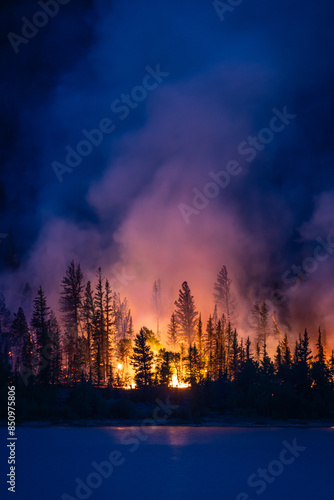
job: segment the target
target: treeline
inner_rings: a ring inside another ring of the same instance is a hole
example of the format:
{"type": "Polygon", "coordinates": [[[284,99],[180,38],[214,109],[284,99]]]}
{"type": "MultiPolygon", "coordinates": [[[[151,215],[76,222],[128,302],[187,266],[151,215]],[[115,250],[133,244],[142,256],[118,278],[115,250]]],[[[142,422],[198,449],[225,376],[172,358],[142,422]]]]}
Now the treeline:
{"type": "Polygon", "coordinates": [[[43,289],[39,288],[33,302],[31,318],[28,322],[22,307],[12,316],[6,305],[4,296],[0,294],[0,351],[2,371],[8,373],[11,381],[27,386],[73,386],[80,382],[89,382],[97,387],[118,388],[165,386],[198,386],[221,381],[239,388],[244,395],[266,385],[275,394],[278,388],[288,390],[291,398],[298,394],[310,400],[316,395],[327,403],[333,397],[334,377],[334,352],[326,357],[324,337],[319,327],[314,353],[310,346],[310,338],[306,329],[291,345],[288,333],[282,334],[274,317],[270,317],[265,301],[255,304],[252,311],[254,323],[251,342],[250,337],[240,338],[237,329],[237,304],[232,292],[232,282],[224,265],[219,273],[213,289],[214,304],[212,313],[204,324],[187,282],[182,283],[166,332],[160,332],[161,298],[161,285],[159,280],[153,284],[152,303],[157,322],[156,333],[144,327],[135,333],[131,312],[128,301],[112,290],[108,279],[103,278],[101,268],[97,271],[96,283],[85,282],[81,268],[71,261],[61,282],[59,307],[60,321],[50,308],[43,289]],[[276,351],[272,358],[268,355],[267,347],[269,336],[276,340],[276,351]],[[161,341],[160,334],[165,334],[166,346],[161,341]]]}

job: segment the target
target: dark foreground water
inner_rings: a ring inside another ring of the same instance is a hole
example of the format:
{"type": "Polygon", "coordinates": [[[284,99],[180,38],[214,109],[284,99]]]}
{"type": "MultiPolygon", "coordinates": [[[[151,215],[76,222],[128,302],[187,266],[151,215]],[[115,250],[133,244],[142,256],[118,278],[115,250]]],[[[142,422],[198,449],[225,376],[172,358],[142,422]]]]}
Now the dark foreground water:
{"type": "Polygon", "coordinates": [[[234,500],[318,500],[334,498],[334,429],[264,428],[149,427],[109,428],[29,428],[22,427],[17,429],[16,455],[16,493],[9,493],[5,484],[8,471],[6,441],[7,436],[5,428],[0,429],[1,443],[1,485],[0,498],[11,498],[15,500],[71,500],[75,499],[108,500],[207,500],[211,499],[234,500]]]}

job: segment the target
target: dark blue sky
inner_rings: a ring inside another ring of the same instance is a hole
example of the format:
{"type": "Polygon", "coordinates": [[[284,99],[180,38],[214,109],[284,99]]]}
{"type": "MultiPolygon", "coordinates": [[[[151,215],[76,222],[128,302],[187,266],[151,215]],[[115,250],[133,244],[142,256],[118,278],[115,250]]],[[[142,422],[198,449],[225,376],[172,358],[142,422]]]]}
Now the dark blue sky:
{"type": "MultiPolygon", "coordinates": [[[[34,285],[45,280],[50,291],[54,274],[73,258],[83,260],[89,274],[100,262],[107,267],[110,261],[133,268],[137,279],[137,291],[154,277],[174,274],[176,281],[186,279],[194,282],[195,291],[202,286],[207,273],[208,288],[216,271],[225,263],[229,266],[245,309],[256,296],[264,298],[277,286],[284,289],[281,274],[312,256],[319,237],[326,239],[334,228],[332,217],[334,202],[333,144],[334,126],[333,3],[329,0],[320,3],[282,0],[245,0],[221,21],[211,1],[83,1],[71,0],[26,43],[19,43],[16,54],[6,34],[12,32],[21,36],[24,15],[29,21],[41,9],[36,2],[2,2],[1,31],[2,84],[1,101],[1,172],[0,183],[1,233],[8,234],[0,246],[0,263],[4,284],[8,285],[8,276],[14,273],[16,283],[29,279],[34,285]],[[243,170],[200,214],[192,216],[190,225],[185,224],[178,208],[180,202],[191,206],[194,188],[202,189],[209,180],[209,170],[219,171],[232,159],[239,160],[243,170]],[[59,182],[51,165],[55,161],[65,163],[66,145],[75,148],[84,137],[81,131],[94,129],[104,117],[112,120],[115,128],[72,172],[63,174],[63,182],[59,182]],[[269,125],[273,108],[283,111],[284,106],[297,117],[249,163],[237,152],[239,144],[269,125]],[[110,104],[142,83],[149,67],[154,69],[158,65],[169,76],[123,119],[110,109],[110,104]],[[182,277],[182,270],[191,275],[206,258],[209,263],[201,278],[182,277]],[[159,222],[151,214],[159,214],[159,222]]],[[[290,314],[299,321],[306,303],[310,319],[326,316],[327,325],[333,324],[330,310],[334,260],[327,258],[305,282],[298,296],[291,297],[290,314]]]]}

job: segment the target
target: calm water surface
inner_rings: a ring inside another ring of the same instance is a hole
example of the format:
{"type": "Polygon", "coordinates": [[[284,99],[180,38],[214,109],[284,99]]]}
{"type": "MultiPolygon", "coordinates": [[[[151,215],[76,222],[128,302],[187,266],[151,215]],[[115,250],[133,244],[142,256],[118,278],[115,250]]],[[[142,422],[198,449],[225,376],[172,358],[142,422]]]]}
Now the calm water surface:
{"type": "Polygon", "coordinates": [[[39,428],[19,427],[17,431],[16,494],[6,493],[5,476],[8,472],[5,428],[1,428],[1,487],[0,498],[11,498],[15,500],[71,500],[75,499],[108,500],[207,500],[211,499],[234,500],[318,500],[334,498],[334,470],[333,465],[334,429],[264,428],[148,427],[146,431],[139,427],[117,428],[77,428],[59,427],[39,428]]]}

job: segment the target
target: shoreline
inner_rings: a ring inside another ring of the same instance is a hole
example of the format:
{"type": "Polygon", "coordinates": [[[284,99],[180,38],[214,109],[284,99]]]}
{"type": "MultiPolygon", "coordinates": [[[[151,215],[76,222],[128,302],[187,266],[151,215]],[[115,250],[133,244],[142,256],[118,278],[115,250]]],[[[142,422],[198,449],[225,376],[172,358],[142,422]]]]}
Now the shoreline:
{"type": "MultiPolygon", "coordinates": [[[[196,422],[178,418],[161,422],[157,421],[152,427],[204,427],[241,428],[334,428],[334,421],[286,419],[286,421],[260,418],[249,420],[235,418],[221,419],[212,419],[204,418],[196,422]]],[[[71,427],[75,428],[80,427],[88,428],[111,427],[123,428],[134,427],[140,427],[145,419],[87,419],[65,420],[58,420],[60,421],[44,420],[24,421],[16,424],[18,428],[57,427],[55,428],[66,427],[71,427]]],[[[0,427],[7,427],[7,421],[0,421],[0,427]]]]}

